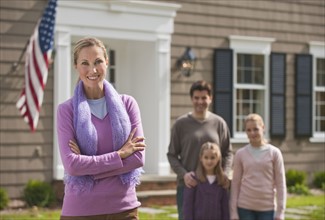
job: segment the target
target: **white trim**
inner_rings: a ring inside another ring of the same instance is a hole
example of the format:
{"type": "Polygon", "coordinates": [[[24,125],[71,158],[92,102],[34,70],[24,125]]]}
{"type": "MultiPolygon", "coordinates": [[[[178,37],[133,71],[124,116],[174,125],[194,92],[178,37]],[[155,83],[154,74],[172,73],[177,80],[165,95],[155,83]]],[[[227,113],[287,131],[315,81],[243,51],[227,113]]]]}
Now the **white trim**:
{"type": "Polygon", "coordinates": [[[313,55],[317,57],[325,57],[325,42],[320,42],[313,41],[309,42],[309,52],[313,55]]]}
{"type": "Polygon", "coordinates": [[[319,86],[317,90],[316,81],[317,58],[325,58],[325,42],[320,42],[312,41],[310,42],[309,43],[309,51],[312,56],[313,54],[312,63],[313,67],[311,68],[313,69],[312,76],[313,81],[312,84],[313,91],[312,94],[312,135],[313,135],[310,139],[309,138],[310,142],[319,143],[325,142],[325,132],[315,132],[315,103],[316,99],[315,94],[316,91],[319,91],[319,88],[323,88],[319,86]]]}
{"type": "Polygon", "coordinates": [[[237,53],[242,53],[263,54],[270,54],[271,52],[271,43],[275,41],[275,38],[269,38],[255,37],[241,36],[231,35],[230,37],[229,35],[230,47],[237,53]]]}
{"type": "Polygon", "coordinates": [[[56,53],[54,65],[54,97],[53,104],[54,108],[53,133],[53,179],[62,179],[64,175],[64,169],[61,161],[58,144],[57,132],[57,106],[66,100],[70,97],[70,92],[71,80],[70,76],[71,62],[71,42],[71,36],[69,31],[62,29],[57,29],[55,33],[55,43],[56,53]]]}
{"type": "Polygon", "coordinates": [[[248,144],[249,142],[250,141],[246,138],[242,137],[237,137],[235,138],[231,138],[230,142],[233,144],[248,144]]]}
{"type": "Polygon", "coordinates": [[[116,51],[116,67],[118,72],[115,84],[119,93],[129,94],[135,98],[139,104],[142,117],[142,122],[148,147],[146,151],[146,161],[144,169],[147,174],[166,175],[170,174],[169,164],[166,155],[170,130],[170,55],[171,35],[174,30],[174,19],[176,12],[181,6],[177,4],[141,1],[117,1],[86,0],[82,1],[58,1],[56,28],[56,46],[57,51],[54,72],[54,129],[53,136],[54,148],[53,171],[54,179],[63,179],[63,167],[59,155],[56,130],[56,112],[58,104],[71,97],[70,89],[71,85],[71,43],[85,36],[92,36],[97,37],[116,51]]]}
{"type": "Polygon", "coordinates": [[[161,3],[146,1],[112,1],[108,4],[110,4],[110,9],[113,11],[127,13],[144,14],[154,16],[160,16],[175,17],[176,15],[176,10],[178,10],[181,6],[181,5],[169,3],[165,3],[161,2],[161,3]],[[158,10],[156,9],[159,8],[158,10]]]}
{"type": "Polygon", "coordinates": [[[309,138],[309,141],[312,143],[325,143],[325,135],[321,136],[323,137],[315,137],[309,138]]]}

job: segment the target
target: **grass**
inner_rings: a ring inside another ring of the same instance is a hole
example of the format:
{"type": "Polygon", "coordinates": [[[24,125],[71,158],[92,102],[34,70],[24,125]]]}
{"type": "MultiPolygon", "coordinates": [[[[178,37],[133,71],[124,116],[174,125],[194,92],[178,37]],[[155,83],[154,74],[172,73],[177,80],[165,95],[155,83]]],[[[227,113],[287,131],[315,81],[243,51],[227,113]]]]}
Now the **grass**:
{"type": "Polygon", "coordinates": [[[33,219],[42,220],[59,220],[60,216],[61,210],[57,210],[41,209],[36,210],[31,208],[27,210],[18,210],[14,213],[3,214],[2,212],[0,215],[0,220],[35,220],[33,219]]]}
{"type": "Polygon", "coordinates": [[[304,206],[324,206],[325,195],[319,195],[315,196],[292,196],[287,198],[287,208],[294,208],[304,206]]]}
{"type": "MultiPolygon", "coordinates": [[[[287,208],[294,208],[302,210],[306,207],[313,207],[314,209],[304,217],[307,220],[324,220],[325,218],[325,195],[319,195],[315,196],[294,196],[287,198],[287,208]]],[[[286,220],[294,220],[291,218],[287,217],[286,220]]]]}
{"type": "MultiPolygon", "coordinates": [[[[295,208],[302,209],[307,206],[314,206],[315,208],[309,213],[305,216],[306,220],[325,220],[325,199],[324,195],[318,195],[316,196],[292,196],[288,197],[287,202],[287,208],[295,208]]],[[[60,210],[55,210],[41,209],[37,210],[33,209],[27,209],[29,210],[19,211],[19,210],[15,213],[8,213],[0,212],[0,220],[30,220],[34,219],[41,220],[58,220],[60,215],[60,210]]],[[[140,213],[140,220],[174,220],[176,219],[169,216],[178,212],[174,206],[167,206],[165,207],[151,207],[154,208],[158,208],[165,211],[164,213],[154,214],[140,213]]],[[[286,220],[294,220],[290,218],[286,218],[286,220]]]]}

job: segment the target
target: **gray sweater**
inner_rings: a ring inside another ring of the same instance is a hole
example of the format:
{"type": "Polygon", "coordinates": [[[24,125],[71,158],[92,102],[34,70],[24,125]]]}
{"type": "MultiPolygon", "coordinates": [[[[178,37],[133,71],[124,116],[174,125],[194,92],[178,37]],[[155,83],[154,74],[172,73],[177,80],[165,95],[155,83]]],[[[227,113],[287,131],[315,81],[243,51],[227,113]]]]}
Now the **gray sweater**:
{"type": "Polygon", "coordinates": [[[171,133],[171,138],[167,155],[171,167],[177,175],[177,181],[178,185],[183,186],[184,182],[183,178],[186,173],[195,170],[197,166],[199,157],[200,146],[207,141],[217,143],[220,147],[222,155],[222,165],[227,175],[231,169],[233,157],[232,147],[230,143],[230,135],[228,127],[223,118],[213,113],[209,112],[208,118],[203,121],[199,121],[192,117],[190,113],[183,115],[176,120],[171,133]]]}

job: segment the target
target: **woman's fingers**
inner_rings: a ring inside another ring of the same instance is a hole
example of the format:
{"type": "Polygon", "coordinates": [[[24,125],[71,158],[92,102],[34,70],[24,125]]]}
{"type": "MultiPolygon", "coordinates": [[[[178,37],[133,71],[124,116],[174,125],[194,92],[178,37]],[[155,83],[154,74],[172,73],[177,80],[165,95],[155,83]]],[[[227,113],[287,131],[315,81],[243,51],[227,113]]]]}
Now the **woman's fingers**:
{"type": "Polygon", "coordinates": [[[135,143],[134,150],[135,151],[140,151],[145,149],[146,145],[145,143],[141,142],[137,143],[135,143]]]}
{"type": "Polygon", "coordinates": [[[134,143],[136,143],[144,141],[146,139],[143,137],[139,137],[141,136],[133,138],[131,142],[134,143]]]}
{"type": "Polygon", "coordinates": [[[70,140],[69,143],[70,148],[73,153],[77,154],[81,154],[80,150],[78,146],[74,141],[70,140]]]}

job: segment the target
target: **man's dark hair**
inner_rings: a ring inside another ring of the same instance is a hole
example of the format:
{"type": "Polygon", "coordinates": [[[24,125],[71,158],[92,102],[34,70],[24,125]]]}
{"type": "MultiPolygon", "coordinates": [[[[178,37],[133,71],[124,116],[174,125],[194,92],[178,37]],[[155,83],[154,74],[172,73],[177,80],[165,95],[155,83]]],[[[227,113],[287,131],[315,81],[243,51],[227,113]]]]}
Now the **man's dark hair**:
{"type": "Polygon", "coordinates": [[[202,91],[206,90],[207,91],[209,96],[212,96],[212,88],[211,84],[210,84],[207,82],[203,80],[199,80],[201,81],[198,81],[192,84],[191,88],[190,89],[190,96],[193,97],[193,94],[195,90],[202,91]]]}

